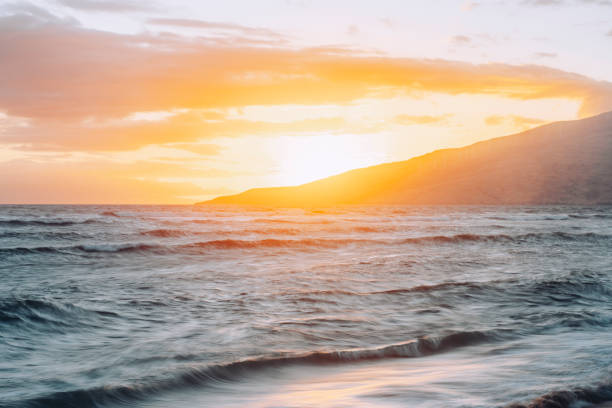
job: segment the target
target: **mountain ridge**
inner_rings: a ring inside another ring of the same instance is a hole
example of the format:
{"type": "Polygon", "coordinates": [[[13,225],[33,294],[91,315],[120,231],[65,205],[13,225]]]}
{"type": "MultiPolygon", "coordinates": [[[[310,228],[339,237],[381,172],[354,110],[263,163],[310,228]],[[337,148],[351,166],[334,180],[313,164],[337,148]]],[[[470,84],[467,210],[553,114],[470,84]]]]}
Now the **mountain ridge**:
{"type": "Polygon", "coordinates": [[[515,134],[492,138],[463,147],[439,149],[407,160],[386,163],[352,170],[297,186],[261,188],[250,189],[238,194],[218,197],[198,204],[230,204],[279,207],[322,207],[340,205],[405,205],[550,204],[612,204],[612,111],[584,119],[554,122],[515,134]]]}

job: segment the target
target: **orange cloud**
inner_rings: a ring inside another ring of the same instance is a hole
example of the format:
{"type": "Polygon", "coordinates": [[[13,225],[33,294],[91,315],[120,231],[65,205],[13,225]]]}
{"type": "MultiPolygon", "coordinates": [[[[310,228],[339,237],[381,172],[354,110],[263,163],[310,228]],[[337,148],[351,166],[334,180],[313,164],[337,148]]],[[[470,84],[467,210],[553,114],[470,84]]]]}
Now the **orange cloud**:
{"type": "MultiPolygon", "coordinates": [[[[127,151],[150,145],[163,145],[210,157],[221,153],[217,145],[196,143],[207,139],[248,135],[287,135],[321,133],[374,133],[385,127],[384,121],[354,124],[341,117],[328,117],[285,122],[274,122],[226,118],[224,111],[251,105],[316,104],[348,104],[365,97],[380,98],[398,95],[421,95],[425,93],[494,95],[523,100],[546,98],[571,98],[582,102],[582,116],[612,108],[612,84],[547,67],[498,64],[475,65],[461,62],[386,57],[359,54],[354,50],[343,48],[295,49],[279,48],[274,32],[229,24],[187,20],[155,20],[150,23],[232,32],[233,40],[203,37],[193,40],[174,35],[124,35],[85,29],[68,20],[56,19],[50,13],[31,13],[0,17],[0,53],[4,56],[0,68],[0,110],[8,114],[0,124],[0,142],[20,145],[22,150],[73,151],[127,151]],[[137,112],[168,112],[159,118],[141,120],[137,112]],[[267,42],[265,47],[255,47],[255,40],[239,38],[247,34],[267,42]]],[[[395,117],[392,122],[402,125],[424,125],[443,124],[450,115],[433,116],[404,114],[395,117]]],[[[537,119],[514,116],[501,119],[520,128],[539,123],[537,119]]],[[[169,174],[190,174],[184,170],[168,170],[169,174]]],[[[485,120],[490,124],[497,119],[489,117],[485,120]]]]}
{"type": "Polygon", "coordinates": [[[419,116],[402,114],[403,115],[398,115],[393,119],[397,124],[408,125],[431,124],[443,123],[453,115],[448,114],[436,116],[424,115],[419,116]]]}
{"type": "Polygon", "coordinates": [[[178,108],[197,109],[234,107],[258,104],[303,104],[346,103],[365,96],[400,93],[438,92],[452,94],[490,94],[521,99],[554,98],[572,98],[583,102],[581,113],[586,116],[612,107],[612,84],[543,66],[494,64],[475,65],[461,62],[368,56],[309,49],[296,50],[266,47],[248,47],[249,43],[234,39],[233,45],[210,38],[202,38],[196,41],[172,35],[122,35],[84,29],[61,20],[43,21],[32,16],[2,16],[0,23],[0,50],[4,58],[0,70],[0,107],[10,115],[32,118],[73,120],[89,117],[123,117],[133,112],[170,110],[178,108]]]}
{"type": "Polygon", "coordinates": [[[516,115],[493,115],[485,118],[485,124],[491,126],[495,126],[500,125],[504,123],[510,122],[517,128],[525,128],[530,127],[536,125],[540,125],[546,122],[544,120],[536,118],[532,118],[516,115]]]}
{"type": "MultiPolygon", "coordinates": [[[[476,65],[462,62],[392,57],[341,47],[290,49],[283,37],[271,31],[232,24],[180,19],[149,20],[146,24],[196,30],[200,37],[188,38],[172,34],[118,34],[82,28],[73,19],[62,19],[33,6],[16,7],[14,15],[0,15],[0,143],[12,145],[4,159],[18,157],[24,159],[0,162],[0,184],[5,202],[188,202],[182,197],[229,192],[218,187],[249,166],[273,167],[274,163],[253,159],[252,151],[219,146],[216,138],[234,138],[247,135],[270,136],[333,134],[377,133],[388,128],[387,118],[395,125],[443,125],[451,115],[426,115],[432,111],[401,109],[377,116],[366,109],[344,116],[342,112],[298,119],[250,116],[228,114],[253,105],[272,107],[282,115],[282,105],[358,105],[361,98],[379,99],[397,96],[448,95],[484,95],[522,100],[552,98],[580,100],[584,116],[612,108],[612,84],[544,66],[495,64],[476,65]],[[170,157],[178,152],[153,147],[147,152],[131,152],[148,145],[184,150],[185,158],[170,157]],[[182,181],[219,178],[206,188],[182,181]],[[157,156],[146,155],[156,149],[157,156]],[[124,160],[140,158],[129,164],[124,160]]],[[[61,0],[64,6],[104,12],[132,9],[136,2],[61,0]]],[[[511,115],[486,117],[487,125],[510,124],[522,129],[542,122],[538,119],[511,115]]],[[[311,157],[320,157],[313,149],[311,157]]]]}
{"type": "Polygon", "coordinates": [[[213,144],[208,144],[200,143],[196,144],[192,143],[178,143],[167,146],[169,147],[187,151],[200,155],[207,156],[212,156],[217,155],[221,152],[222,148],[221,146],[213,144]]]}
{"type": "MultiPolygon", "coordinates": [[[[190,111],[157,121],[135,121],[127,120],[92,123],[72,121],[42,120],[32,121],[29,126],[16,126],[9,129],[4,137],[0,133],[0,137],[6,142],[23,144],[27,150],[99,151],[133,150],[146,145],[165,144],[179,144],[180,148],[191,151],[204,149],[200,146],[192,143],[199,140],[222,137],[236,137],[246,135],[263,135],[268,136],[331,131],[345,128],[347,125],[343,119],[338,117],[309,119],[289,122],[268,122],[237,119],[219,120],[206,120],[207,114],[200,111],[190,111]]],[[[205,155],[214,155],[219,151],[210,147],[204,148],[205,155]]]]}

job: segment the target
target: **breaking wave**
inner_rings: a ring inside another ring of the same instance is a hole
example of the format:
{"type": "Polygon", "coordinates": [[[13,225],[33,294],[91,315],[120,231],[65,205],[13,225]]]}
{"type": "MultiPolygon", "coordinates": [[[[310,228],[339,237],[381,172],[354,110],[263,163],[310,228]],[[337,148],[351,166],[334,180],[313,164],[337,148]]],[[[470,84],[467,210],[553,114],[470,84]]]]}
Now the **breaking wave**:
{"type": "Polygon", "coordinates": [[[118,317],[116,313],[99,310],[90,310],[68,303],[60,303],[45,299],[21,298],[8,299],[0,300],[0,327],[4,327],[3,331],[11,328],[28,326],[31,330],[33,328],[47,332],[69,327],[86,326],[92,325],[95,319],[107,317],[118,317]]]}
{"type": "Polygon", "coordinates": [[[247,359],[224,364],[195,368],[179,372],[171,378],[145,383],[130,385],[109,386],[54,393],[46,396],[16,403],[13,407],[26,407],[30,408],[67,406],[90,407],[97,407],[112,403],[127,403],[131,401],[145,399],[155,394],[183,387],[193,387],[212,386],[220,382],[237,381],[246,376],[263,370],[294,365],[319,365],[342,364],[361,361],[400,358],[417,358],[445,352],[460,348],[498,340],[499,336],[494,333],[473,332],[456,332],[442,337],[423,337],[406,342],[375,348],[356,349],[332,351],[319,351],[297,355],[290,355],[247,359]]]}
{"type": "Polygon", "coordinates": [[[597,404],[612,401],[612,383],[605,383],[592,387],[577,388],[572,390],[560,390],[551,392],[541,396],[526,404],[518,403],[509,405],[505,408],[575,408],[593,404],[597,404]]]}

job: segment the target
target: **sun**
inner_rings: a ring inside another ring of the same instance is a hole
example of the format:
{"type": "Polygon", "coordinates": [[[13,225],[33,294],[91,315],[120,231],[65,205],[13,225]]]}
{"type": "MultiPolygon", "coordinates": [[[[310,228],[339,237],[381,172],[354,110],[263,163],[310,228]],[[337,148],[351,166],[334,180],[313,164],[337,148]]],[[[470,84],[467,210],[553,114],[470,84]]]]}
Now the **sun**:
{"type": "Polygon", "coordinates": [[[345,135],[328,134],[314,136],[300,137],[294,136],[280,137],[275,142],[275,155],[277,164],[275,181],[281,185],[298,185],[344,172],[356,168],[368,166],[384,161],[385,154],[381,150],[380,144],[363,135],[343,134],[345,135]]]}

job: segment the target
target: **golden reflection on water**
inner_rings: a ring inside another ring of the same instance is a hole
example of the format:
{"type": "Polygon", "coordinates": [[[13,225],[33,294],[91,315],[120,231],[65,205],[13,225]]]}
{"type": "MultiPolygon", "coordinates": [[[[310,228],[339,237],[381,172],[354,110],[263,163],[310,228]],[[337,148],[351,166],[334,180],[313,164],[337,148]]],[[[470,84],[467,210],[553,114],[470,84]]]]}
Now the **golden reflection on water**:
{"type": "MultiPolygon", "coordinates": [[[[435,356],[430,358],[420,359],[399,359],[392,361],[370,362],[360,362],[341,367],[314,367],[310,370],[304,370],[304,367],[288,368],[283,377],[287,381],[253,406],[260,407],[322,407],[331,406],[335,407],[368,406],[404,406],[409,401],[418,402],[435,399],[435,394],[448,392],[454,382],[478,381],[477,377],[486,371],[487,363],[475,363],[467,359],[445,356],[435,356]],[[303,373],[309,371],[308,375],[303,373]]],[[[464,404],[468,401],[479,399],[458,392],[457,400],[464,404]]]]}

